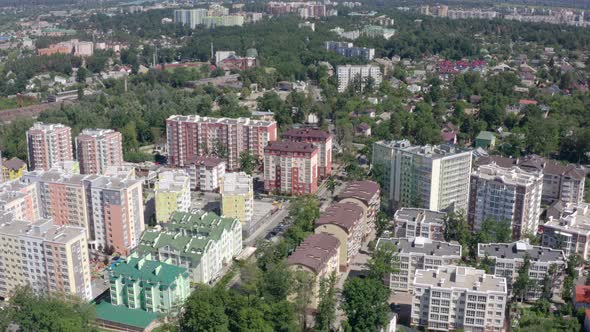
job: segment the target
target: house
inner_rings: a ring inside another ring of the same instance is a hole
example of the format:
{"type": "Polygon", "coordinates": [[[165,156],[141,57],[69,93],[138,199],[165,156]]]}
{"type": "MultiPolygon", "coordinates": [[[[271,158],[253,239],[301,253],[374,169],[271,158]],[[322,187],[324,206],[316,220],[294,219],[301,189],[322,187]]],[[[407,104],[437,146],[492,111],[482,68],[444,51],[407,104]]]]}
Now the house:
{"type": "Polygon", "coordinates": [[[479,147],[486,149],[494,148],[496,143],[496,138],[494,134],[494,133],[487,131],[481,131],[478,135],[475,140],[475,147],[477,148],[481,148],[479,147]]]}
{"type": "Polygon", "coordinates": [[[449,123],[441,130],[441,137],[443,142],[451,144],[456,144],[457,142],[458,128],[455,126],[449,123]]]}
{"type": "Polygon", "coordinates": [[[2,178],[4,181],[13,180],[20,178],[27,169],[27,164],[23,161],[16,157],[14,157],[9,160],[2,162],[2,178]]]}
{"type": "Polygon", "coordinates": [[[371,127],[366,123],[360,123],[356,128],[356,136],[361,136],[370,137],[371,135],[371,127]]]}

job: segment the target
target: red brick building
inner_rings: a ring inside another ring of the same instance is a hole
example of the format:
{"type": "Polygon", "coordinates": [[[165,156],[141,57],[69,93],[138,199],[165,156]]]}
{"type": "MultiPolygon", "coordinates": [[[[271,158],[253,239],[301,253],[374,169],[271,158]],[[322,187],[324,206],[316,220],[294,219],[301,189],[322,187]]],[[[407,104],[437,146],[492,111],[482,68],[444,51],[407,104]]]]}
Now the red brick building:
{"type": "Polygon", "coordinates": [[[286,141],[302,142],[311,143],[318,146],[319,150],[318,170],[320,178],[326,178],[331,174],[332,160],[332,142],[333,136],[328,132],[323,131],[319,129],[307,128],[293,128],[283,133],[282,138],[286,141]]]}
{"type": "Polygon", "coordinates": [[[264,185],[267,192],[277,191],[281,193],[296,195],[308,194],[312,194],[316,192],[318,188],[318,156],[319,148],[315,145],[303,142],[299,142],[281,141],[282,142],[270,142],[264,149],[264,185]]]}

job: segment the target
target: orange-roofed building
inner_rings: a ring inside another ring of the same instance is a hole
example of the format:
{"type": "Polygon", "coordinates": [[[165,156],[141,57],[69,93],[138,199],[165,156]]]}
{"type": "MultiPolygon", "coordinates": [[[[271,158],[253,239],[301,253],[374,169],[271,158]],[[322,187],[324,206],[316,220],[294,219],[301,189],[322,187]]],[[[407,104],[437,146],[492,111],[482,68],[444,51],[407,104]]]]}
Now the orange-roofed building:
{"type": "Polygon", "coordinates": [[[53,47],[38,49],[37,51],[39,56],[47,56],[55,54],[70,54],[72,50],[70,48],[63,46],[59,46],[57,47],[53,47]]]}

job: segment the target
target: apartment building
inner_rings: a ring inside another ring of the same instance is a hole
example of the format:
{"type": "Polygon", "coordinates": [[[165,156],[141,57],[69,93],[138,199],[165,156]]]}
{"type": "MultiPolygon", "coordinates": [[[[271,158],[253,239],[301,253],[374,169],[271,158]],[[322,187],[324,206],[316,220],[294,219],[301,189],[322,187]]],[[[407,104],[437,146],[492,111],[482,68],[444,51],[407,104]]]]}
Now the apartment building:
{"type": "Polygon", "coordinates": [[[29,170],[48,170],[53,167],[57,166],[59,162],[73,160],[71,128],[60,124],[48,124],[37,122],[26,132],[28,151],[29,170]]]}
{"type": "Polygon", "coordinates": [[[174,10],[174,23],[179,24],[186,25],[193,29],[198,25],[203,24],[205,16],[208,16],[208,10],[203,8],[197,9],[182,9],[174,10]]]}
{"type": "Polygon", "coordinates": [[[292,128],[282,134],[282,138],[284,141],[303,142],[310,143],[318,146],[319,149],[318,154],[318,169],[319,175],[322,179],[330,176],[332,165],[332,145],[333,137],[331,133],[319,129],[311,128],[292,128]]]}
{"type": "MultiPolygon", "coordinates": [[[[546,275],[550,272],[555,278],[555,282],[552,286],[552,292],[560,294],[561,282],[558,277],[562,274],[566,266],[566,258],[563,251],[544,247],[531,245],[526,241],[519,241],[511,243],[478,243],[478,259],[487,259],[493,261],[493,272],[495,276],[506,278],[509,295],[512,293],[512,288],[518,277],[519,271],[528,256],[530,264],[528,274],[531,281],[537,285],[542,285],[546,275]],[[556,271],[549,272],[553,265],[556,271]]],[[[530,287],[525,294],[525,300],[532,301],[539,299],[542,294],[542,287],[530,287]]]]}
{"type": "Polygon", "coordinates": [[[159,173],[157,182],[155,184],[154,191],[155,199],[156,221],[159,223],[167,222],[172,214],[176,211],[188,212],[191,206],[190,177],[182,170],[170,170],[159,173]]]}
{"type": "Polygon", "coordinates": [[[145,228],[142,180],[122,177],[111,177],[91,175],[84,178],[84,186],[87,193],[87,208],[90,218],[93,247],[97,249],[108,249],[127,256],[139,243],[141,235],[145,228]]]}
{"type": "Polygon", "coordinates": [[[446,213],[426,209],[414,208],[401,208],[395,212],[394,216],[395,232],[396,237],[405,238],[421,237],[436,241],[444,241],[444,220],[446,216],[446,213]]]}
{"type": "Polygon", "coordinates": [[[186,168],[191,180],[191,187],[193,190],[206,191],[215,191],[219,189],[221,180],[223,179],[226,169],[226,162],[219,158],[202,156],[194,158],[194,163],[186,168]]]}
{"type": "Polygon", "coordinates": [[[191,293],[189,272],[185,268],[153,260],[150,255],[141,256],[134,254],[124,260],[120,260],[107,269],[110,288],[111,305],[120,306],[152,312],[167,313],[178,313],[180,308],[191,293]]]}
{"type": "Polygon", "coordinates": [[[340,192],[336,198],[336,201],[340,203],[355,203],[363,209],[363,217],[364,223],[363,228],[365,237],[375,230],[377,215],[380,210],[380,203],[381,199],[380,194],[380,188],[378,183],[371,181],[354,181],[348,183],[344,189],[340,192]]]}
{"type": "Polygon", "coordinates": [[[275,121],[252,120],[248,118],[236,118],[238,119],[204,117],[196,115],[174,115],[166,119],[168,151],[168,163],[173,166],[182,167],[188,166],[194,163],[197,157],[214,155],[226,160],[226,166],[228,170],[239,170],[240,153],[248,152],[261,161],[264,154],[264,148],[268,143],[277,139],[277,125],[275,121]]]}
{"type": "Polygon", "coordinates": [[[398,141],[378,141],[373,144],[372,167],[378,167],[382,173],[380,183],[389,200],[388,204],[391,209],[406,207],[422,208],[437,211],[467,211],[469,194],[469,175],[471,171],[472,151],[451,145],[430,145],[420,146],[412,145],[407,139],[398,141]]]}
{"type": "Polygon", "coordinates": [[[234,257],[240,254],[242,247],[242,225],[239,220],[231,218],[221,217],[213,213],[195,210],[188,212],[175,212],[168,223],[163,224],[161,230],[151,229],[144,232],[140,244],[136,250],[139,255],[151,254],[154,260],[168,263],[188,269],[192,282],[208,283],[218,277],[222,268],[231,262],[234,257]]]}
{"type": "Polygon", "coordinates": [[[35,171],[29,172],[22,177],[23,183],[30,185],[36,186],[37,201],[39,205],[40,217],[50,219],[57,225],[68,225],[81,227],[87,231],[87,237],[89,240],[93,237],[86,198],[86,190],[83,181],[87,176],[76,174],[68,174],[57,169],[53,169],[48,171],[35,171]]]}
{"type": "Polygon", "coordinates": [[[376,245],[377,249],[383,246],[394,246],[397,259],[394,265],[399,272],[389,274],[388,283],[391,290],[408,291],[413,290],[413,282],[415,274],[417,270],[427,270],[450,265],[457,265],[461,259],[462,246],[458,244],[453,244],[441,241],[433,241],[429,239],[420,237],[413,238],[379,238],[376,245]]]}
{"type": "Polygon", "coordinates": [[[274,16],[278,16],[287,14],[291,13],[295,13],[304,19],[309,18],[319,18],[327,16],[326,6],[324,4],[317,2],[276,2],[272,1],[267,4],[266,9],[268,14],[274,16]]]}
{"type": "Polygon", "coordinates": [[[312,274],[314,278],[311,287],[311,298],[309,307],[313,309],[317,308],[319,301],[319,292],[321,280],[328,278],[333,274],[337,274],[339,269],[340,243],[337,237],[324,233],[318,234],[311,234],[303,241],[287,259],[287,264],[292,271],[303,271],[312,274]]]}
{"type": "Polygon", "coordinates": [[[468,213],[468,221],[472,229],[479,230],[484,221],[489,219],[497,221],[510,221],[513,239],[520,239],[528,233],[535,233],[538,228],[541,211],[541,201],[543,181],[543,175],[537,172],[533,173],[524,171],[518,167],[504,168],[493,163],[476,168],[471,174],[470,197],[468,213]]]}
{"type": "Polygon", "coordinates": [[[81,174],[96,174],[103,175],[108,167],[113,166],[121,166],[123,162],[122,134],[111,129],[84,129],[76,138],[76,152],[81,174]]]}
{"type": "Polygon", "coordinates": [[[251,224],[254,210],[254,201],[253,180],[252,176],[242,172],[234,172],[232,173],[227,173],[223,179],[220,191],[221,195],[221,212],[223,216],[237,219],[243,224],[243,228],[247,228],[251,224]]]}
{"type": "Polygon", "coordinates": [[[326,50],[334,52],[342,56],[350,58],[360,58],[364,60],[369,61],[373,60],[376,51],[372,48],[360,47],[354,47],[353,44],[354,43],[346,42],[326,41],[325,46],[326,50]]]}
{"type": "Polygon", "coordinates": [[[16,220],[10,215],[0,217],[0,283],[0,297],[5,299],[10,297],[15,288],[28,285],[38,294],[54,293],[59,294],[73,294],[85,300],[92,300],[91,281],[86,230],[79,227],[54,225],[50,219],[38,219],[33,222],[16,220]]]}
{"type": "Polygon", "coordinates": [[[13,180],[0,185],[0,215],[11,215],[14,220],[18,220],[30,222],[32,223],[41,217],[38,189],[35,183],[24,183],[17,180],[13,180]]]}
{"type": "Polygon", "coordinates": [[[574,253],[579,255],[582,259],[586,260],[590,259],[590,204],[585,203],[567,203],[561,216],[555,217],[549,216],[547,222],[539,227],[539,231],[542,235],[542,245],[548,247],[556,249],[563,250],[567,258],[574,253]]]}
{"type": "Polygon", "coordinates": [[[303,142],[276,141],[268,143],[264,150],[264,189],[268,192],[278,192],[286,194],[298,195],[307,194],[314,194],[318,188],[318,156],[319,148],[312,144],[303,142]]]}
{"type": "Polygon", "coordinates": [[[340,243],[340,254],[339,261],[341,268],[345,270],[351,260],[358,252],[361,246],[364,235],[364,217],[362,207],[354,203],[346,202],[334,203],[325,210],[320,213],[320,217],[315,221],[315,234],[324,233],[329,234],[337,238],[340,243]]]}
{"type": "Polygon", "coordinates": [[[373,87],[378,87],[382,81],[382,74],[379,66],[373,65],[341,65],[337,66],[338,92],[343,93],[353,82],[359,86],[361,91],[365,88],[369,80],[373,81],[373,87]]]}
{"type": "Polygon", "coordinates": [[[471,267],[455,266],[444,266],[436,269],[422,270],[417,270],[413,283],[413,291],[411,321],[411,326],[440,331],[450,331],[460,329],[467,331],[504,331],[506,306],[508,298],[506,279],[487,274],[483,271],[471,267]]]}
{"type": "Polygon", "coordinates": [[[543,183],[542,202],[545,204],[551,204],[557,201],[563,201],[567,203],[578,203],[583,201],[586,173],[586,171],[579,167],[572,164],[562,164],[557,161],[540,157],[535,155],[515,159],[497,156],[483,157],[477,159],[476,164],[479,165],[494,163],[506,168],[517,166],[524,170],[534,172],[540,172],[543,176],[543,183]]]}

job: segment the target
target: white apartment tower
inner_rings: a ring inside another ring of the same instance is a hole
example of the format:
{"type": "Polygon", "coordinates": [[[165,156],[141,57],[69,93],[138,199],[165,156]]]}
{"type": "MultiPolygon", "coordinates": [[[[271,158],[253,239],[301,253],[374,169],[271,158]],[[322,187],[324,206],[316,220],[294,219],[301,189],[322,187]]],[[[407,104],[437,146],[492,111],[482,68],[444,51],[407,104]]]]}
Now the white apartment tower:
{"type": "Polygon", "coordinates": [[[375,65],[343,65],[341,66],[337,66],[338,90],[340,93],[345,91],[353,81],[359,79],[360,83],[361,90],[365,88],[369,78],[373,80],[373,86],[377,87],[381,84],[382,80],[382,76],[380,67],[375,65]]]}
{"type": "Polygon", "coordinates": [[[381,141],[373,143],[372,167],[379,168],[382,174],[380,183],[383,191],[387,193],[390,208],[410,207],[427,209],[435,211],[466,211],[468,206],[469,186],[469,175],[471,171],[472,151],[451,145],[430,145],[420,146],[412,145],[407,139],[398,141],[381,141]]]}
{"type": "Polygon", "coordinates": [[[536,172],[526,172],[517,167],[503,168],[493,163],[478,167],[471,175],[471,186],[468,216],[468,221],[473,229],[479,229],[485,220],[490,219],[497,221],[510,221],[512,228],[512,235],[513,239],[519,239],[528,233],[535,233],[539,225],[539,220],[541,212],[541,204],[543,180],[543,174],[536,172]]]}

